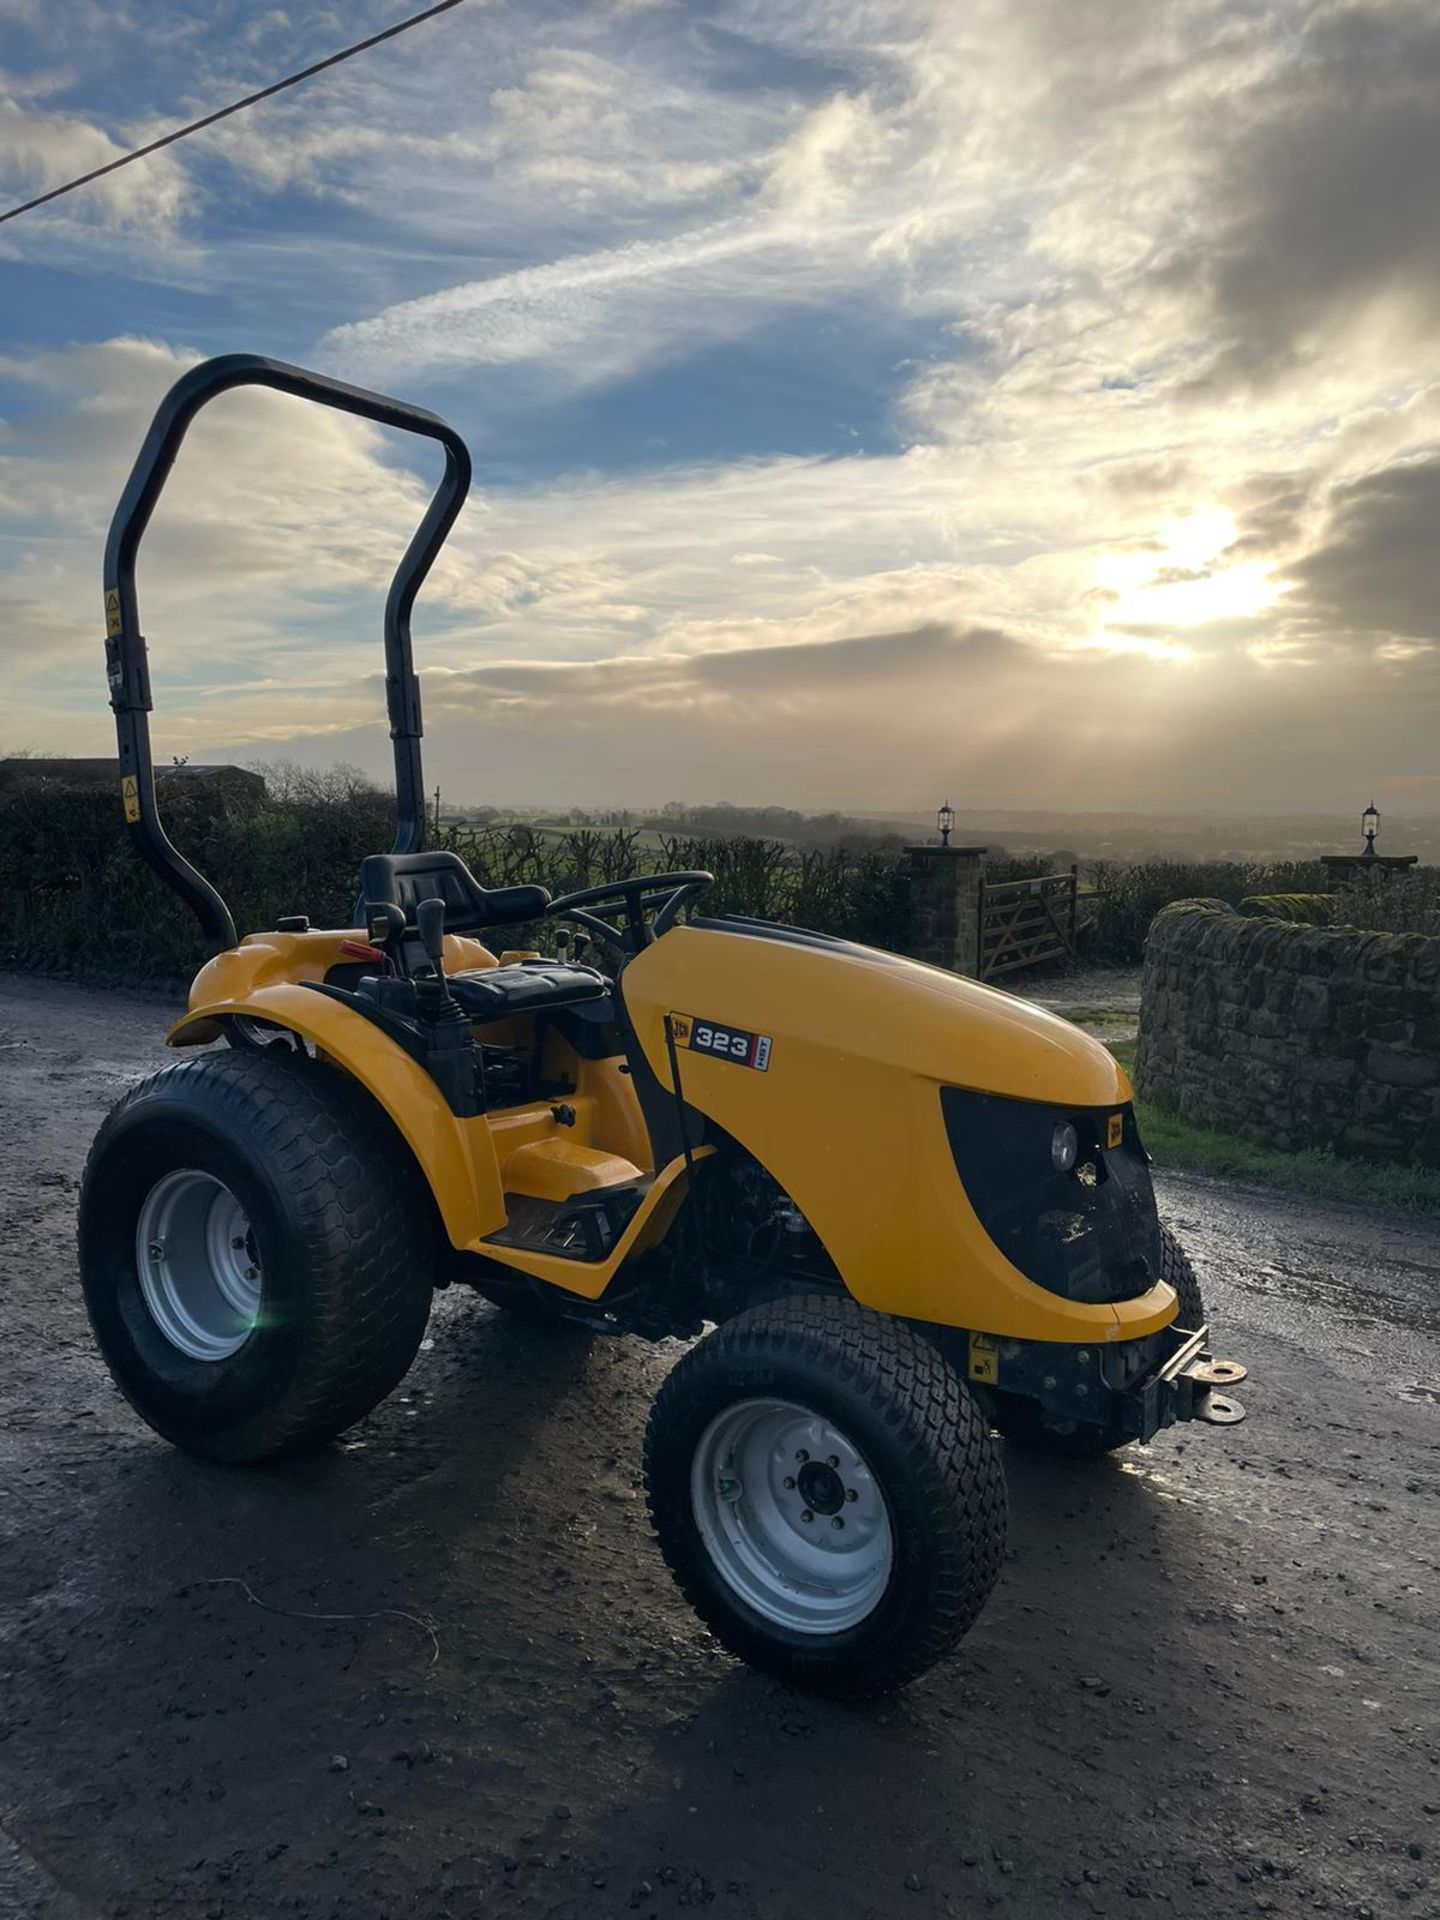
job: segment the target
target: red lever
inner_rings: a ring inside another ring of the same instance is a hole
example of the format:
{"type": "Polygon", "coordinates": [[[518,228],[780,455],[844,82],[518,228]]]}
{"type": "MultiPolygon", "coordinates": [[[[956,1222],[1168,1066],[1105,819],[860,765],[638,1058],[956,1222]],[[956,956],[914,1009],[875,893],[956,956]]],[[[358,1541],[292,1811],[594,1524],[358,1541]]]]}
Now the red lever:
{"type": "Polygon", "coordinates": [[[340,941],[339,952],[347,958],[385,963],[387,956],[383,951],[368,943],[347,938],[340,941]]]}

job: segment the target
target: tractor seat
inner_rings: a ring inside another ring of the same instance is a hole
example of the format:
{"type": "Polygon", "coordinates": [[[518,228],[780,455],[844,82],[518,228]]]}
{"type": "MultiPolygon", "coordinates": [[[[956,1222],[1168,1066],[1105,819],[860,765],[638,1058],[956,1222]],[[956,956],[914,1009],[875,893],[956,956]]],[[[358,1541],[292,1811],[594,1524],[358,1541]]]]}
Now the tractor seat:
{"type": "Polygon", "coordinates": [[[551,897],[546,889],[535,884],[492,889],[483,888],[457,854],[442,850],[406,854],[377,854],[363,859],[360,869],[360,906],[356,923],[369,925],[371,905],[396,907],[404,914],[407,928],[416,928],[416,909],[422,900],[439,897],[446,904],[445,925],[447,932],[461,933],[536,919],[544,913],[551,897]]]}
{"type": "Polygon", "coordinates": [[[596,1000],[607,993],[607,983],[600,973],[591,968],[563,962],[536,960],[446,975],[451,994],[470,1021],[482,1023],[520,1014],[534,1013],[596,1000]]]}

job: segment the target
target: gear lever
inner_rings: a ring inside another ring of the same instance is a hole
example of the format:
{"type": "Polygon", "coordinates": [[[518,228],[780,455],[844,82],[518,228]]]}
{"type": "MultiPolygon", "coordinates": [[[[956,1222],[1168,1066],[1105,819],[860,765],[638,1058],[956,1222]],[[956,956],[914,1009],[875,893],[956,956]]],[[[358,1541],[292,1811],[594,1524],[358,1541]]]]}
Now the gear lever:
{"type": "Polygon", "coordinates": [[[418,902],[415,911],[416,923],[422,945],[433,970],[444,983],[443,959],[445,904],[440,897],[431,897],[418,902]]]}

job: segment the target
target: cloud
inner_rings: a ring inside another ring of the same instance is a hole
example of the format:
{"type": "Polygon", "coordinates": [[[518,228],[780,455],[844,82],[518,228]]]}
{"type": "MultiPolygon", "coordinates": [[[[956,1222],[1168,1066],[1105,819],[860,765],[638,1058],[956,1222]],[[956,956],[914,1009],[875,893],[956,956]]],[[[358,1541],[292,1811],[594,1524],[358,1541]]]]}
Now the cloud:
{"type": "Polygon", "coordinates": [[[1270,379],[1333,354],[1338,341],[1369,334],[1371,349],[1436,336],[1440,282],[1440,117],[1440,16],[1431,4],[1343,4],[1318,8],[1303,23],[1291,59],[1271,61],[1252,86],[1215,103],[1207,119],[1217,165],[1215,204],[1224,211],[1220,230],[1179,264],[1180,277],[1204,289],[1223,334],[1213,370],[1216,378],[1270,379]]]}
{"type": "Polygon", "coordinates": [[[1329,497],[1327,522],[1321,540],[1293,568],[1304,610],[1323,632],[1440,642],[1440,453],[1433,453],[1364,476],[1335,488],[1329,497]]]}
{"type": "MultiPolygon", "coordinates": [[[[825,644],[714,656],[661,655],[566,663],[513,661],[423,673],[427,776],[449,795],[476,797],[476,769],[483,769],[483,797],[516,805],[652,805],[670,794],[698,799],[774,796],[796,805],[917,810],[948,794],[958,805],[1173,809],[1238,803],[1290,812],[1367,785],[1375,767],[1419,773],[1440,707],[1440,685],[1394,665],[1345,656],[1323,677],[1247,673],[1241,692],[1225,658],[1179,673],[1108,653],[1054,655],[1007,636],[936,627],[825,644]]],[[[291,738],[285,751],[326,761],[358,761],[383,779],[389,774],[389,744],[379,728],[291,738]]],[[[205,751],[247,752],[226,734],[207,738],[205,751]]]]}
{"type": "MultiPolygon", "coordinates": [[[[1245,798],[1422,763],[1434,723],[1434,585],[1425,540],[1440,422],[1434,346],[1436,18],[1421,4],[1108,5],[771,0],[709,9],[469,8],[183,149],[165,238],[132,253],[187,288],[145,308],[151,337],[8,352],[0,370],[13,404],[0,432],[0,543],[16,701],[40,743],[104,744],[94,658],[96,570],[107,517],[154,400],[199,342],[235,336],[435,402],[477,440],[483,478],[418,613],[435,757],[449,790],[602,799],[741,790],[857,806],[974,782],[975,795],[1245,798]],[[788,437],[792,385],[858,363],[875,429],[858,453],[840,402],[812,438],[788,437]],[[669,458],[731,428],[726,400],[751,402],[724,458],[669,458]],[[522,446],[530,417],[563,447],[543,463],[522,446]],[[619,460],[606,427],[622,413],[643,423],[619,460]]],[[[428,490],[410,454],[375,431],[278,401],[232,398],[201,422],[146,550],[144,588],[163,727],[180,751],[249,742],[344,743],[377,718],[377,601],[428,490]]],[[[125,77],[137,114],[188,109],[340,38],[333,9],[254,13],[240,43],[202,9],[175,10],[176,40],[125,77]]],[[[27,8],[39,66],[8,97],[27,125],[120,139],[101,108],[141,14],[27,8]]],[[[111,324],[87,288],[50,332],[111,324]]],[[[58,225],[23,246],[57,261],[58,225]]],[[[131,216],[97,202],[98,234],[131,216]]]]}
{"type": "Polygon", "coordinates": [[[722,304],[711,309],[708,327],[700,298],[706,278],[785,244],[781,233],[757,220],[735,220],[688,232],[660,242],[640,242],[477,281],[390,308],[374,318],[335,329],[323,344],[363,378],[386,380],[404,368],[432,377],[460,367],[498,366],[529,360],[569,358],[568,385],[580,386],[615,375],[656,351],[655,335],[667,329],[657,309],[660,300],[674,304],[669,330],[692,337],[736,325],[722,304]]]}
{"type": "MultiPolygon", "coordinates": [[[[0,92],[0,202],[19,203],[119,158],[127,149],[99,127],[78,115],[28,106],[16,97],[0,92]]],[[[184,173],[174,157],[161,153],[91,184],[78,196],[72,196],[25,218],[73,237],[97,229],[116,229],[134,239],[154,241],[169,237],[187,207],[191,193],[184,173]]],[[[16,244],[17,231],[7,228],[3,239],[8,250],[16,244]]]]}
{"type": "MultiPolygon", "coordinates": [[[[574,389],[613,379],[682,347],[743,335],[787,307],[816,303],[855,279],[856,237],[871,238],[875,220],[854,206],[882,161],[890,136],[868,100],[839,94],[808,113],[774,151],[754,157],[750,192],[739,191],[728,216],[652,239],[641,239],[477,279],[389,307],[372,317],[335,328],[322,344],[359,377],[386,380],[403,370],[413,377],[445,377],[460,369],[540,363],[550,385],[574,389]]],[[[718,186],[727,174],[712,167],[701,169],[705,187],[718,186]]],[[[553,167],[574,169],[574,155],[561,159],[552,143],[553,167]]],[[[729,182],[743,190],[746,175],[732,167],[729,182]]]]}

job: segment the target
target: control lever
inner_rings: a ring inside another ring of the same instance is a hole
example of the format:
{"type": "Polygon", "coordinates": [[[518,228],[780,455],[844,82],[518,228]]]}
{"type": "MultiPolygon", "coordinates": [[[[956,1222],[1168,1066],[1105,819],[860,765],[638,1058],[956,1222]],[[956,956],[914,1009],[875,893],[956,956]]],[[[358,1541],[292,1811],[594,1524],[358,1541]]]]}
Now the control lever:
{"type": "Polygon", "coordinates": [[[475,1047],[471,1022],[451,992],[443,968],[445,902],[433,896],[416,903],[415,924],[431,971],[415,980],[415,988],[426,1031],[426,1066],[454,1114],[470,1118],[486,1109],[483,1053],[475,1047]]]}
{"type": "Polygon", "coordinates": [[[416,907],[416,923],[422,945],[434,972],[444,984],[443,949],[445,906],[443,899],[432,896],[419,902],[416,907]]]}
{"type": "Polygon", "coordinates": [[[369,943],[383,951],[394,970],[398,973],[403,971],[400,961],[400,944],[406,929],[405,914],[394,902],[368,901],[364,904],[369,943]]]}

